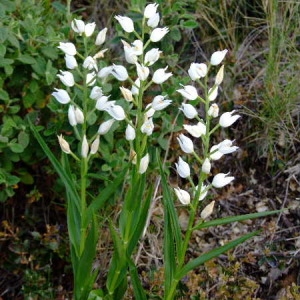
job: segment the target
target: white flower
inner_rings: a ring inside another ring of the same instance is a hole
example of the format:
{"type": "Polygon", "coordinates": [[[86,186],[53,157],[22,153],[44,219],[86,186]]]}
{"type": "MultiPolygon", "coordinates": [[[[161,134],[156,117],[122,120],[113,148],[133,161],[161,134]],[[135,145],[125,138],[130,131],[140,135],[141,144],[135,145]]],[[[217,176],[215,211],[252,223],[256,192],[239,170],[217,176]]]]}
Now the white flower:
{"type": "Polygon", "coordinates": [[[221,188],[225,186],[230,183],[230,182],[234,180],[234,177],[232,176],[226,176],[230,173],[224,174],[226,173],[220,173],[216,175],[215,175],[213,179],[212,184],[215,188],[221,188]]]}
{"type": "Polygon", "coordinates": [[[89,70],[91,70],[96,69],[94,70],[98,71],[98,67],[96,62],[93,57],[89,56],[84,60],[83,65],[83,67],[89,70]]]}
{"type": "Polygon", "coordinates": [[[131,102],[133,101],[133,96],[132,92],[128,89],[122,86],[123,87],[120,87],[121,92],[123,96],[126,101],[131,102]]]}
{"type": "Polygon", "coordinates": [[[149,4],[145,7],[144,12],[144,17],[146,18],[150,18],[155,14],[156,14],[157,9],[158,5],[159,4],[153,3],[151,4],[149,4]]]}
{"type": "Polygon", "coordinates": [[[177,139],[181,148],[183,152],[188,153],[193,153],[194,151],[194,146],[192,140],[184,135],[185,134],[180,134],[178,138],[177,136],[177,139]]]}
{"type": "Polygon", "coordinates": [[[75,109],[75,116],[77,124],[83,124],[84,122],[84,116],[83,112],[80,108],[76,106],[75,109]]]}
{"type": "Polygon", "coordinates": [[[75,57],[72,55],[65,54],[65,58],[66,66],[68,69],[75,69],[78,65],[75,57]]]}
{"type": "Polygon", "coordinates": [[[145,66],[138,63],[136,63],[136,67],[138,76],[141,81],[145,81],[149,75],[150,71],[148,67],[145,66]]]}
{"type": "Polygon", "coordinates": [[[83,137],[81,148],[81,156],[84,158],[86,158],[88,154],[89,150],[89,147],[87,139],[85,134],[83,137]]]}
{"type": "MultiPolygon", "coordinates": [[[[207,186],[203,184],[202,183],[199,197],[199,199],[197,200],[201,201],[205,198],[208,192],[207,186]]],[[[196,187],[196,194],[198,190],[198,184],[196,187]]]]}
{"type": "Polygon", "coordinates": [[[130,141],[135,139],[136,135],[136,133],[134,127],[132,125],[128,124],[126,128],[125,135],[126,140],[130,141]]]}
{"type": "Polygon", "coordinates": [[[111,74],[112,69],[113,71],[113,66],[106,66],[108,67],[104,67],[98,72],[97,76],[100,78],[104,78],[111,74]]]}
{"type": "Polygon", "coordinates": [[[96,38],[95,45],[99,46],[103,44],[104,43],[106,38],[107,28],[102,29],[99,33],[98,33],[96,38]]]}
{"type": "Polygon", "coordinates": [[[115,65],[114,63],[112,70],[111,69],[111,73],[117,80],[121,81],[125,81],[128,77],[128,73],[125,67],[121,65],[115,65]]]}
{"type": "Polygon", "coordinates": [[[181,107],[178,109],[181,110],[183,112],[186,118],[191,119],[195,118],[198,114],[198,113],[194,106],[190,104],[188,104],[182,103],[181,107]]]}
{"type": "Polygon", "coordinates": [[[220,85],[222,83],[224,76],[224,65],[222,65],[217,74],[215,79],[215,83],[216,85],[220,85]]]}
{"type": "Polygon", "coordinates": [[[74,86],[75,83],[74,78],[72,73],[68,71],[61,71],[60,69],[60,73],[62,74],[57,74],[57,75],[60,79],[63,84],[68,87],[70,87],[74,86]]]}
{"type": "Polygon", "coordinates": [[[85,24],[84,21],[76,19],[74,19],[71,23],[71,28],[72,28],[74,32],[79,33],[81,36],[83,32],[84,33],[85,28],[85,24]]]}
{"type": "Polygon", "coordinates": [[[100,137],[101,136],[97,135],[91,146],[90,153],[91,155],[96,154],[99,148],[100,142],[100,137]]]}
{"type": "Polygon", "coordinates": [[[219,108],[217,104],[213,103],[215,104],[212,104],[209,108],[207,113],[209,117],[210,116],[214,118],[218,117],[219,112],[219,108]]]}
{"type": "Polygon", "coordinates": [[[145,115],[146,118],[150,118],[154,115],[155,111],[152,106],[151,103],[146,106],[145,115]]]}
{"type": "Polygon", "coordinates": [[[226,112],[222,114],[219,120],[219,122],[220,126],[225,128],[231,126],[235,121],[241,117],[240,115],[234,115],[232,114],[236,111],[234,110],[230,112],[226,112]]]}
{"type": "Polygon", "coordinates": [[[172,100],[165,99],[166,96],[159,95],[155,97],[154,98],[151,104],[151,105],[154,110],[158,111],[162,110],[168,106],[172,103],[172,100]]]}
{"type": "Polygon", "coordinates": [[[143,42],[140,40],[135,40],[132,44],[133,47],[132,48],[135,54],[139,56],[139,55],[143,54],[143,42]]]}
{"type": "Polygon", "coordinates": [[[98,134],[103,135],[107,133],[110,129],[115,121],[115,119],[110,119],[104,122],[100,125],[98,130],[98,134]]]}
{"type": "Polygon", "coordinates": [[[152,118],[146,118],[146,119],[142,125],[141,128],[141,132],[149,136],[153,133],[154,127],[153,121],[152,118]]]}
{"type": "Polygon", "coordinates": [[[179,156],[178,163],[179,164],[175,163],[177,172],[180,177],[182,178],[186,178],[190,176],[190,168],[188,164],[189,163],[187,163],[180,157],[179,156]]]}
{"type": "Polygon", "coordinates": [[[152,81],[157,84],[160,84],[164,82],[170,77],[172,76],[172,73],[168,73],[164,72],[166,71],[168,67],[164,68],[161,68],[155,71],[152,78],[152,81]]]}
{"type": "Polygon", "coordinates": [[[66,104],[70,102],[71,100],[69,94],[67,93],[68,92],[62,89],[59,89],[55,88],[56,92],[53,92],[52,94],[55,98],[56,100],[62,104],[66,104]]]}
{"type": "Polygon", "coordinates": [[[200,215],[203,220],[207,219],[213,212],[215,201],[213,201],[207,205],[202,211],[200,215]]]}
{"type": "Polygon", "coordinates": [[[153,42],[157,42],[161,40],[169,31],[170,30],[166,27],[162,28],[156,28],[151,32],[150,39],[153,42]]]}
{"type": "Polygon", "coordinates": [[[152,17],[148,19],[147,24],[148,26],[152,28],[156,28],[158,26],[160,19],[159,13],[155,13],[152,17]]]}
{"type": "Polygon", "coordinates": [[[202,122],[198,122],[197,125],[189,125],[185,124],[183,125],[184,129],[188,131],[192,136],[198,138],[202,135],[205,135],[206,131],[206,126],[202,122]]]}
{"type": "Polygon", "coordinates": [[[218,144],[218,151],[222,153],[223,154],[227,154],[235,152],[239,147],[235,146],[232,146],[232,145],[234,141],[233,141],[226,139],[225,140],[218,144]]]}
{"type": "Polygon", "coordinates": [[[67,154],[70,154],[71,152],[69,144],[63,137],[62,135],[56,137],[58,137],[59,144],[61,148],[62,151],[67,154]]]}
{"type": "Polygon", "coordinates": [[[113,102],[113,104],[107,105],[104,110],[108,112],[108,114],[116,120],[120,121],[125,119],[126,117],[124,109],[119,105],[115,105],[113,102]]]}
{"type": "Polygon", "coordinates": [[[86,77],[86,84],[89,86],[91,86],[95,84],[96,80],[96,74],[93,70],[93,72],[87,74],[86,77]]]}
{"type": "Polygon", "coordinates": [[[212,160],[216,160],[220,159],[223,155],[224,154],[220,152],[219,149],[219,145],[213,145],[210,150],[210,159],[212,160]]]}
{"type": "Polygon", "coordinates": [[[85,35],[86,37],[90,37],[93,33],[95,29],[96,25],[96,24],[94,21],[93,23],[89,23],[85,25],[85,31],[84,29],[85,35]]]}
{"type": "Polygon", "coordinates": [[[69,105],[68,112],[68,116],[69,124],[72,126],[76,126],[77,124],[75,113],[75,110],[74,105],[69,105]]]}
{"type": "Polygon", "coordinates": [[[206,174],[209,174],[211,169],[211,164],[209,159],[207,158],[206,158],[203,163],[202,166],[202,172],[206,174]]]}
{"type": "Polygon", "coordinates": [[[163,52],[161,51],[157,48],[154,48],[146,52],[145,56],[144,63],[146,66],[150,66],[154,64],[159,58],[161,53],[163,52]]]}
{"type": "Polygon", "coordinates": [[[183,86],[183,89],[176,90],[181,94],[181,95],[189,100],[195,100],[198,96],[197,90],[194,86],[188,85],[187,86],[183,86]]]}
{"type": "Polygon", "coordinates": [[[91,91],[90,96],[91,99],[96,100],[103,96],[103,92],[101,87],[95,86],[94,86],[91,91]]]}
{"type": "Polygon", "coordinates": [[[149,155],[148,153],[141,159],[139,169],[139,173],[141,174],[145,173],[148,167],[149,163],[149,155]]]}
{"type": "Polygon", "coordinates": [[[128,63],[133,64],[135,64],[138,60],[137,54],[136,53],[133,47],[130,46],[126,41],[122,40],[122,41],[124,48],[125,59],[128,63]]]}
{"type": "Polygon", "coordinates": [[[179,201],[184,205],[189,205],[190,203],[190,194],[186,191],[177,187],[178,188],[174,188],[175,193],[179,201]]]}
{"type": "Polygon", "coordinates": [[[191,79],[194,80],[199,79],[206,76],[208,69],[206,64],[202,63],[192,63],[189,68],[188,73],[191,79]]]}
{"type": "Polygon", "coordinates": [[[131,18],[124,16],[122,16],[118,15],[120,16],[115,16],[115,18],[119,23],[125,32],[126,32],[130,33],[134,31],[134,24],[132,20],[133,19],[129,19],[131,18]]]}
{"type": "Polygon", "coordinates": [[[225,56],[228,51],[226,48],[225,50],[221,51],[217,51],[213,53],[210,59],[211,66],[212,65],[219,65],[223,60],[225,56]]]}
{"type": "Polygon", "coordinates": [[[131,89],[132,94],[134,95],[138,95],[139,93],[140,84],[140,80],[141,79],[137,78],[134,83],[134,84],[131,89]]]}
{"type": "Polygon", "coordinates": [[[215,86],[211,88],[208,90],[208,100],[210,101],[214,101],[216,98],[218,94],[218,86],[215,86]]]}
{"type": "Polygon", "coordinates": [[[74,44],[69,42],[66,43],[60,42],[58,48],[62,50],[65,54],[73,56],[76,55],[76,48],[74,44]]]}

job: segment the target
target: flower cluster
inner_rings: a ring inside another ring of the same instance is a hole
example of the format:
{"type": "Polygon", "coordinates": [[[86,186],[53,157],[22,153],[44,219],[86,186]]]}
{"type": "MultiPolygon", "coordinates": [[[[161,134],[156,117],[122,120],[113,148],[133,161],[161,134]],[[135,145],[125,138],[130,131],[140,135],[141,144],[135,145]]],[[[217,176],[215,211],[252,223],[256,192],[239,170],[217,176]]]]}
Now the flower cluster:
{"type": "MultiPolygon", "coordinates": [[[[183,127],[186,132],[194,138],[200,138],[202,146],[202,158],[196,153],[193,140],[184,134],[180,134],[177,138],[180,146],[184,153],[192,155],[201,165],[199,177],[199,185],[195,186],[191,178],[191,166],[180,156],[176,165],[177,172],[180,177],[189,179],[193,190],[192,194],[197,201],[191,201],[191,194],[187,191],[176,187],[174,190],[177,197],[183,205],[188,205],[196,203],[196,208],[198,200],[203,200],[206,196],[209,189],[213,187],[218,188],[223,187],[233,181],[234,177],[224,173],[219,173],[214,176],[211,184],[205,185],[205,181],[211,172],[211,162],[220,159],[223,155],[235,152],[239,148],[233,145],[234,141],[226,139],[217,145],[210,146],[210,135],[220,127],[226,128],[232,125],[241,116],[236,114],[234,110],[230,112],[226,112],[221,115],[217,124],[211,130],[212,119],[219,117],[219,108],[217,104],[212,102],[217,98],[219,86],[222,83],[224,75],[224,66],[222,65],[216,75],[213,86],[209,88],[206,84],[207,80],[203,84],[200,80],[208,75],[209,69],[213,66],[218,66],[223,60],[227,52],[227,50],[213,52],[209,64],[201,63],[192,63],[188,71],[190,79],[204,88],[204,96],[199,96],[197,88],[193,85],[187,85],[177,90],[189,103],[182,103],[180,109],[187,119],[197,119],[197,124],[184,124],[183,127]],[[196,105],[200,103],[204,104],[205,115],[205,119],[200,119],[196,105]]],[[[206,218],[213,212],[214,200],[203,209],[201,216],[202,220],[206,218]]]]}

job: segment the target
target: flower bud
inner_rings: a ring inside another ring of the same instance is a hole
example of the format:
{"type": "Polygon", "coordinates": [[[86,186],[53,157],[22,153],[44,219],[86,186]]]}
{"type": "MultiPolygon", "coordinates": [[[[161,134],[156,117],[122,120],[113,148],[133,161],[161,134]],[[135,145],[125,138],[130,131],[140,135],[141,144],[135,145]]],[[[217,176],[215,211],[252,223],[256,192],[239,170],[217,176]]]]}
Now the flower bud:
{"type": "Polygon", "coordinates": [[[207,205],[203,210],[200,215],[203,220],[207,219],[213,212],[215,201],[213,201],[207,205]]]}
{"type": "Polygon", "coordinates": [[[84,60],[83,65],[83,67],[89,70],[92,70],[95,69],[93,70],[98,71],[98,67],[96,62],[94,58],[90,56],[89,56],[84,60]]]}
{"type": "Polygon", "coordinates": [[[108,66],[103,68],[98,72],[97,76],[100,78],[106,78],[109,74],[110,76],[112,69],[113,71],[113,66],[108,66]]]}
{"type": "Polygon", "coordinates": [[[179,201],[184,205],[189,205],[190,203],[190,194],[186,191],[177,187],[178,188],[174,188],[175,193],[179,201]]]}
{"type": "Polygon", "coordinates": [[[71,152],[69,144],[63,137],[62,135],[56,137],[58,137],[59,144],[61,148],[62,151],[67,154],[70,154],[71,152]]]}
{"type": "Polygon", "coordinates": [[[86,82],[87,86],[91,86],[95,84],[96,80],[96,74],[93,70],[93,72],[87,74],[86,77],[86,82]]]}
{"type": "Polygon", "coordinates": [[[68,92],[62,89],[59,89],[55,88],[56,92],[53,92],[52,94],[58,102],[62,104],[66,104],[70,102],[71,100],[69,94],[67,93],[68,92]]]}
{"type": "Polygon", "coordinates": [[[168,67],[164,68],[163,70],[163,68],[156,70],[153,75],[152,80],[154,83],[159,84],[163,83],[164,82],[170,77],[172,76],[172,73],[168,73],[164,72],[166,71],[168,67]]]}
{"type": "Polygon", "coordinates": [[[220,173],[216,175],[215,175],[213,179],[212,184],[215,188],[221,188],[225,186],[230,183],[230,182],[234,180],[234,177],[232,176],[226,176],[230,173],[224,174],[226,173],[220,173]]]}
{"type": "Polygon", "coordinates": [[[133,47],[132,48],[135,54],[135,55],[139,56],[139,55],[143,54],[143,42],[140,40],[135,40],[132,44],[133,47]]]}
{"type": "MultiPolygon", "coordinates": [[[[202,201],[206,196],[208,192],[207,186],[203,184],[202,183],[199,197],[199,201],[202,201]]],[[[198,184],[196,187],[196,194],[198,190],[198,184]]]]}
{"type": "Polygon", "coordinates": [[[126,41],[122,40],[122,41],[124,48],[125,59],[128,63],[133,64],[135,64],[138,60],[137,54],[135,52],[133,48],[133,47],[130,46],[126,41]]]}
{"type": "Polygon", "coordinates": [[[125,32],[126,32],[130,33],[134,31],[134,24],[132,20],[133,19],[129,19],[131,18],[124,16],[122,16],[118,15],[120,16],[115,16],[115,18],[119,23],[125,32]]]}
{"type": "Polygon", "coordinates": [[[186,178],[190,176],[190,168],[188,164],[189,163],[187,163],[180,157],[179,156],[178,163],[179,164],[175,163],[177,172],[180,177],[182,178],[186,178]]]}
{"type": "Polygon", "coordinates": [[[194,86],[188,85],[187,86],[183,86],[183,89],[176,90],[181,94],[181,95],[189,100],[193,100],[197,99],[198,95],[197,90],[194,86]]]}
{"type": "Polygon", "coordinates": [[[227,154],[235,152],[239,147],[235,146],[232,146],[232,145],[234,141],[233,141],[226,139],[225,140],[218,144],[218,151],[222,153],[223,154],[227,154]]]}
{"type": "Polygon", "coordinates": [[[76,48],[74,44],[69,42],[66,43],[60,42],[58,48],[62,50],[65,54],[74,56],[75,54],[76,56],[76,48]]]}
{"type": "Polygon", "coordinates": [[[213,145],[210,150],[210,159],[212,160],[216,160],[220,159],[223,155],[224,154],[220,152],[219,149],[219,145],[213,145]]]}
{"type": "Polygon", "coordinates": [[[84,115],[82,111],[79,107],[76,106],[75,109],[75,116],[77,124],[83,124],[84,122],[84,115]]]}
{"type": "Polygon", "coordinates": [[[211,164],[209,159],[207,158],[206,158],[203,163],[202,166],[202,172],[206,174],[209,174],[211,169],[211,164]]]}
{"type": "Polygon", "coordinates": [[[101,87],[96,86],[95,85],[92,89],[89,97],[94,100],[96,100],[103,96],[103,92],[101,87]]]}
{"type": "Polygon", "coordinates": [[[134,83],[134,84],[131,89],[132,94],[134,95],[138,95],[139,93],[140,84],[140,80],[141,79],[137,78],[134,83]]]}
{"type": "Polygon", "coordinates": [[[68,116],[69,124],[72,126],[76,126],[77,124],[77,122],[75,114],[75,110],[74,105],[69,105],[68,112],[68,116]]]}
{"type": "Polygon", "coordinates": [[[108,101],[109,97],[110,96],[101,96],[101,97],[97,99],[96,106],[94,107],[100,111],[104,111],[108,106],[111,102],[108,101]]]}
{"type": "Polygon", "coordinates": [[[181,110],[183,112],[186,118],[191,119],[195,118],[198,114],[198,113],[194,106],[190,104],[188,104],[182,103],[181,107],[178,109],[181,110]]]}
{"type": "Polygon", "coordinates": [[[141,174],[145,173],[148,167],[149,163],[149,155],[148,153],[141,159],[139,169],[139,173],[141,174]]]}
{"type": "Polygon", "coordinates": [[[212,54],[210,61],[211,65],[219,65],[223,60],[225,56],[228,51],[226,48],[225,50],[221,51],[217,51],[212,54]]]}
{"type": "Polygon", "coordinates": [[[169,28],[165,27],[163,28],[156,28],[151,32],[150,36],[150,40],[153,42],[157,42],[161,40],[169,31],[169,28]]]}
{"type": "Polygon", "coordinates": [[[103,135],[107,133],[110,129],[115,121],[115,119],[110,119],[104,122],[100,125],[98,130],[98,134],[103,135]]]}
{"type": "Polygon", "coordinates": [[[208,90],[208,100],[210,101],[214,101],[216,98],[218,94],[218,86],[215,86],[211,88],[208,90]]]}
{"type": "Polygon", "coordinates": [[[126,101],[131,102],[133,101],[133,96],[132,92],[128,89],[122,86],[123,87],[120,87],[121,92],[123,96],[126,101]]]}
{"type": "Polygon", "coordinates": [[[81,36],[83,32],[84,33],[85,28],[85,24],[84,21],[76,19],[74,19],[71,23],[71,28],[72,28],[74,32],[79,33],[81,36]]]}
{"type": "Polygon", "coordinates": [[[188,153],[193,153],[194,151],[194,147],[193,143],[191,139],[182,134],[180,134],[178,138],[177,136],[177,139],[181,148],[183,152],[188,153]]]}
{"type": "Polygon", "coordinates": [[[119,105],[112,104],[107,106],[106,106],[104,110],[108,112],[108,114],[116,120],[120,121],[125,119],[126,117],[124,109],[119,105]]]}
{"type": "Polygon", "coordinates": [[[96,38],[95,45],[99,46],[103,44],[104,43],[106,38],[107,28],[102,29],[99,33],[98,33],[96,38]]]}
{"type": "Polygon", "coordinates": [[[82,140],[81,151],[81,156],[84,158],[86,158],[88,154],[89,150],[89,147],[88,142],[86,136],[87,135],[84,135],[82,140]]]}
{"type": "Polygon", "coordinates": [[[126,128],[125,135],[126,140],[130,141],[135,139],[136,135],[136,133],[134,127],[132,125],[128,124],[126,128]]]}
{"type": "Polygon", "coordinates": [[[216,85],[220,85],[222,83],[224,76],[224,65],[222,65],[217,74],[215,79],[215,83],[216,85]]]}
{"type": "Polygon", "coordinates": [[[97,136],[93,142],[91,146],[90,154],[92,155],[97,153],[99,148],[100,142],[100,137],[98,134],[97,136]]]}

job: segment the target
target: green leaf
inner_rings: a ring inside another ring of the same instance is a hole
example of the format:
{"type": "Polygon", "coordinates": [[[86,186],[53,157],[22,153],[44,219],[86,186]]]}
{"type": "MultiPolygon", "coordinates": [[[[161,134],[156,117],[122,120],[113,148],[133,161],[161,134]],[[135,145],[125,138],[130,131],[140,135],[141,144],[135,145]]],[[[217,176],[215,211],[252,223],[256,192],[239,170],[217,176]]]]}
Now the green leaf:
{"type": "Polygon", "coordinates": [[[23,54],[23,55],[21,54],[18,58],[18,60],[25,64],[35,64],[36,62],[36,61],[33,57],[28,54],[23,54]]]}
{"type": "Polygon", "coordinates": [[[184,28],[191,29],[197,28],[199,25],[199,23],[197,21],[193,20],[188,20],[181,23],[183,24],[181,24],[184,28]]]}
{"type": "Polygon", "coordinates": [[[5,43],[3,42],[7,39],[8,35],[8,28],[4,27],[1,27],[0,30],[0,43],[5,43]]]}
{"type": "Polygon", "coordinates": [[[243,221],[252,219],[266,216],[279,213],[283,211],[284,210],[275,210],[273,211],[268,211],[255,213],[242,215],[234,216],[227,217],[210,221],[204,222],[196,225],[193,229],[193,230],[197,230],[205,228],[228,224],[230,223],[243,221]]]}
{"type": "Polygon", "coordinates": [[[176,277],[178,281],[184,277],[187,273],[203,264],[208,261],[220,255],[225,252],[234,248],[240,244],[251,238],[256,235],[258,235],[260,231],[257,231],[250,233],[243,236],[230,242],[225,245],[210,251],[187,263],[176,275],[176,277]]]}
{"type": "Polygon", "coordinates": [[[18,134],[18,143],[22,145],[24,149],[28,146],[29,142],[29,136],[26,132],[22,131],[18,134]]]}
{"type": "Polygon", "coordinates": [[[10,100],[9,99],[9,95],[5,90],[1,89],[0,90],[0,99],[6,101],[10,100]]]}
{"type": "Polygon", "coordinates": [[[4,57],[5,53],[6,53],[6,49],[5,45],[1,44],[0,45],[0,56],[3,57],[4,57]]]}
{"type": "Polygon", "coordinates": [[[9,143],[8,145],[11,151],[15,153],[22,153],[24,151],[24,147],[20,144],[14,143],[9,143]]]}
{"type": "Polygon", "coordinates": [[[175,41],[177,41],[177,42],[181,40],[182,36],[181,37],[181,33],[179,29],[179,28],[174,26],[171,30],[170,33],[171,38],[175,41]]]}

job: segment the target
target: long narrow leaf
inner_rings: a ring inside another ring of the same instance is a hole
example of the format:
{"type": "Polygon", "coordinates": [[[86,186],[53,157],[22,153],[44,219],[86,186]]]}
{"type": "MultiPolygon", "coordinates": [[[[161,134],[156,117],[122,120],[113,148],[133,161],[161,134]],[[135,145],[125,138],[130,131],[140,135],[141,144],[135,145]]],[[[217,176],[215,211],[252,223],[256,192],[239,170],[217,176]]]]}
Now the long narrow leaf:
{"type": "Polygon", "coordinates": [[[61,165],[47,145],[42,137],[36,129],[29,118],[27,118],[30,128],[38,142],[52,164],[55,170],[58,174],[62,180],[70,196],[75,203],[79,211],[80,209],[80,198],[76,189],[76,187],[71,177],[68,176],[66,172],[62,167],[61,165]]]}
{"type": "Polygon", "coordinates": [[[209,260],[210,260],[229,250],[234,248],[259,233],[259,231],[255,231],[255,232],[247,234],[241,237],[230,242],[225,245],[212,250],[187,263],[176,275],[176,278],[179,280],[184,277],[187,273],[203,264],[209,260]]]}
{"type": "Polygon", "coordinates": [[[203,229],[201,228],[206,228],[214,226],[223,225],[239,221],[242,221],[257,218],[266,216],[282,212],[284,210],[276,210],[272,211],[269,211],[254,213],[236,216],[232,216],[214,220],[197,224],[193,229],[194,230],[203,229]]]}

